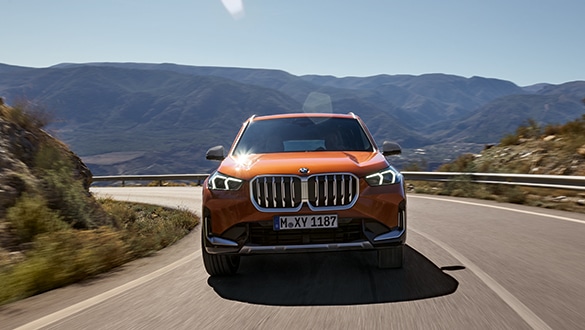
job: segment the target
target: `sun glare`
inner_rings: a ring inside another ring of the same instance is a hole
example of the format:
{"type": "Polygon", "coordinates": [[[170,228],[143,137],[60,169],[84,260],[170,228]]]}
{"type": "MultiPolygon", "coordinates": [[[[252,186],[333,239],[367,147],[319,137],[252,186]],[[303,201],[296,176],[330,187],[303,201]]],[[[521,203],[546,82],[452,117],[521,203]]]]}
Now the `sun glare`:
{"type": "Polygon", "coordinates": [[[236,169],[240,170],[248,170],[251,165],[251,153],[247,151],[243,151],[245,152],[240,152],[233,156],[236,163],[236,169]]]}
{"type": "Polygon", "coordinates": [[[240,19],[244,17],[245,15],[244,9],[243,2],[242,0],[221,0],[222,3],[226,9],[234,19],[240,19]]]}

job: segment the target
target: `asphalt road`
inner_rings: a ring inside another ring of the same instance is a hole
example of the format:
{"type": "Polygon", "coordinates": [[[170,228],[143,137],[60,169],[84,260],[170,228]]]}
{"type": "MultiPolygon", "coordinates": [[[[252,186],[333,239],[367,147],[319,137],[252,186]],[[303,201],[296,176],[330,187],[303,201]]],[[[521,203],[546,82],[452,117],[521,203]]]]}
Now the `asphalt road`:
{"type": "MultiPolygon", "coordinates": [[[[421,195],[408,195],[408,244],[404,268],[399,270],[378,270],[375,265],[375,254],[367,252],[254,256],[244,258],[238,275],[230,278],[210,278],[203,268],[200,252],[199,228],[175,245],[149,258],[138,260],[93,280],[49,292],[0,308],[0,329],[358,329],[584,329],[585,320],[585,215],[483,201],[421,195]]],[[[200,188],[93,188],[94,192],[123,200],[132,200],[186,208],[200,213],[200,188]]]]}

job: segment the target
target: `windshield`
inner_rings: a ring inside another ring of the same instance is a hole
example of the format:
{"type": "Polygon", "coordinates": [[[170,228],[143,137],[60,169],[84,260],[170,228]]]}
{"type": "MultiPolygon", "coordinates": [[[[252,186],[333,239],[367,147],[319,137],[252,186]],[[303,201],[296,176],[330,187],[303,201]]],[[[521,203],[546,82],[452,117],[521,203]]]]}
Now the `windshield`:
{"type": "Polygon", "coordinates": [[[254,121],[250,123],[243,133],[234,150],[235,155],[259,153],[324,151],[373,151],[373,147],[362,127],[357,120],[348,118],[301,117],[303,118],[286,118],[254,121]]]}

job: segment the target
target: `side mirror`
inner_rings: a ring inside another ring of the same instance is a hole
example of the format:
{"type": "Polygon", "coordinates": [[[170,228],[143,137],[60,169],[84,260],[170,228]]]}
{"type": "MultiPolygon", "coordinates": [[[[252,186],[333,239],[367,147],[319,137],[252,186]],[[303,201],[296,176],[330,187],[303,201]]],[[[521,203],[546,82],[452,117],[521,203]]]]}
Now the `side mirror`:
{"type": "Polygon", "coordinates": [[[385,156],[396,155],[401,154],[401,148],[399,144],[392,142],[388,141],[384,141],[383,143],[382,150],[382,154],[385,156]]]}
{"type": "Polygon", "coordinates": [[[209,160],[216,160],[221,161],[225,159],[224,152],[224,147],[220,145],[216,146],[209,149],[208,150],[206,154],[206,159],[209,160]]]}

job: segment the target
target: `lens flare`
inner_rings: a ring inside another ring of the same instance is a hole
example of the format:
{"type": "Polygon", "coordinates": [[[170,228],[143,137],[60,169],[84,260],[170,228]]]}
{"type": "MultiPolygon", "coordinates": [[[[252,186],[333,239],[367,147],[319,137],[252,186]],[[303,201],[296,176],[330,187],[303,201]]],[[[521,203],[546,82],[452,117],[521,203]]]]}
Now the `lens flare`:
{"type": "Polygon", "coordinates": [[[242,0],[221,0],[222,3],[226,9],[234,19],[240,19],[244,17],[245,15],[244,9],[243,2],[242,0]]]}

